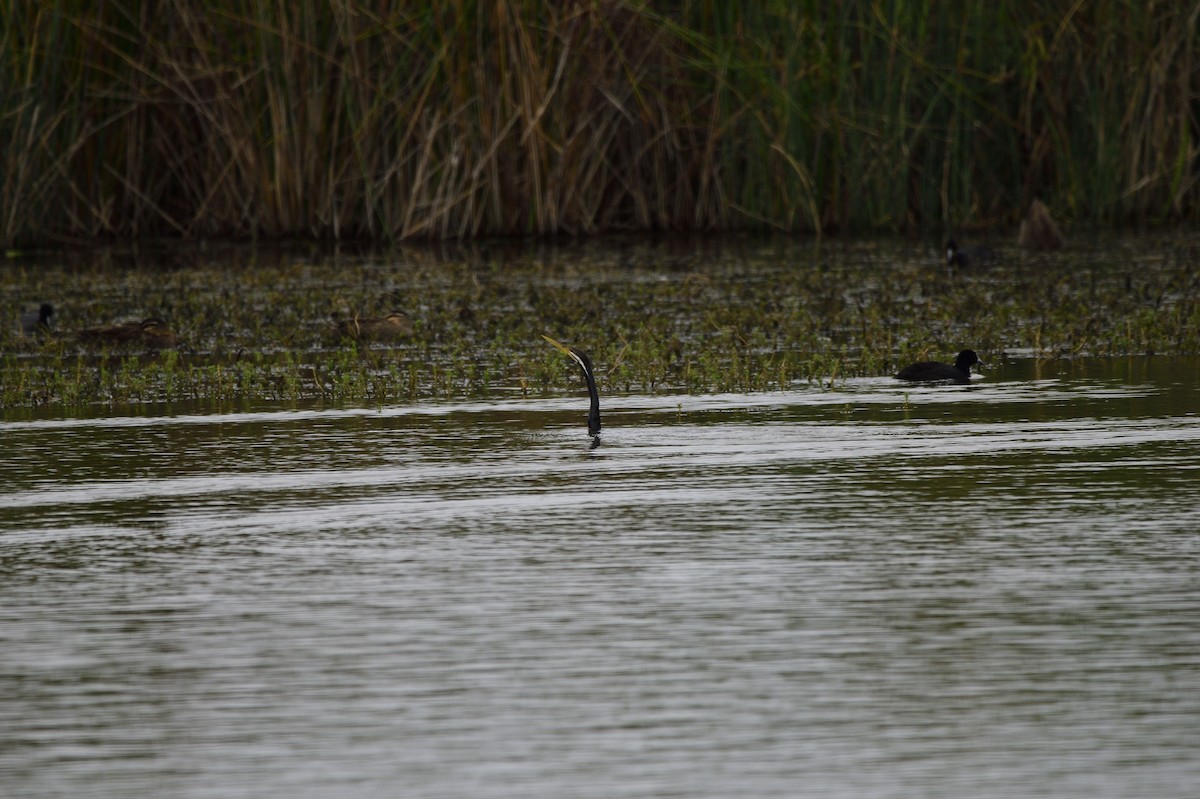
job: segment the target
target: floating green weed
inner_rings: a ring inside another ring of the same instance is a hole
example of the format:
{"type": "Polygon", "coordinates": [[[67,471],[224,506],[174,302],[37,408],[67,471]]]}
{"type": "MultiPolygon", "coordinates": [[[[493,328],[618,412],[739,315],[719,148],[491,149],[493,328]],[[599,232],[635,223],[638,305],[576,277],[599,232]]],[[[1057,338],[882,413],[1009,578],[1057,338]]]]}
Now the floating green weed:
{"type": "Polygon", "coordinates": [[[1041,357],[1200,353],[1200,247],[1186,234],[1165,240],[1160,232],[1147,256],[1145,239],[1103,239],[1065,254],[1029,259],[1001,246],[999,265],[948,274],[936,245],[914,248],[910,242],[866,242],[815,248],[778,240],[622,244],[622,264],[593,242],[544,250],[543,245],[445,253],[415,248],[358,258],[232,250],[228,262],[255,262],[254,269],[230,269],[208,254],[189,262],[186,251],[173,251],[171,269],[125,264],[79,264],[65,256],[0,278],[0,347],[0,403],[3,407],[109,405],[180,400],[319,400],[354,403],[485,396],[503,389],[528,393],[578,390],[578,369],[541,341],[543,332],[590,351],[603,392],[762,391],[806,383],[828,385],[855,377],[890,374],[905,361],[949,357],[967,345],[990,359],[1007,350],[1041,357]],[[167,319],[183,341],[175,351],[92,350],[73,334],[80,328],[152,315],[167,319]],[[337,340],[329,317],[332,307],[373,316],[399,309],[414,323],[412,337],[383,344],[337,340]],[[28,339],[16,333],[16,312],[51,298],[58,309],[49,339],[28,339]]]}

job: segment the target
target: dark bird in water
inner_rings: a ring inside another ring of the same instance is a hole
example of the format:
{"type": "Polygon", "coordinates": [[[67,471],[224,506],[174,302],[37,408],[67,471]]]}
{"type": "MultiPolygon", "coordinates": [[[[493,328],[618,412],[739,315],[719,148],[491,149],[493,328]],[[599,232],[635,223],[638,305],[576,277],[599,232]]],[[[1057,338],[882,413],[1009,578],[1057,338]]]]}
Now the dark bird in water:
{"type": "Polygon", "coordinates": [[[141,345],[157,349],[172,348],[176,346],[176,336],[162,320],[155,318],[148,318],[141,321],[132,321],[106,326],[85,329],[79,332],[79,339],[87,343],[116,345],[141,345]]]}
{"type": "Polygon", "coordinates": [[[589,435],[596,438],[600,435],[601,427],[598,392],[595,380],[592,362],[587,353],[574,347],[568,347],[547,336],[543,335],[544,339],[552,345],[573,359],[580,367],[590,395],[590,408],[588,418],[588,427],[589,435]]]}
{"type": "Polygon", "coordinates": [[[993,260],[994,254],[990,248],[980,246],[976,247],[959,247],[955,240],[951,239],[946,243],[947,265],[952,266],[966,267],[971,263],[978,263],[993,260]]]}
{"type": "Polygon", "coordinates": [[[49,328],[49,320],[55,311],[50,303],[42,303],[36,312],[28,312],[21,315],[20,320],[22,335],[29,336],[47,332],[49,328]]]}
{"type": "Polygon", "coordinates": [[[952,381],[956,383],[968,383],[970,379],[970,370],[973,365],[982,363],[974,351],[969,349],[961,351],[958,355],[954,365],[933,361],[920,362],[912,364],[904,368],[896,375],[897,379],[916,382],[933,382],[952,381]]]}
{"type": "Polygon", "coordinates": [[[334,319],[338,333],[341,337],[359,340],[369,340],[378,341],[394,339],[409,335],[412,331],[412,322],[405,316],[397,312],[393,312],[382,318],[361,317],[356,314],[351,318],[343,320],[334,319]]]}

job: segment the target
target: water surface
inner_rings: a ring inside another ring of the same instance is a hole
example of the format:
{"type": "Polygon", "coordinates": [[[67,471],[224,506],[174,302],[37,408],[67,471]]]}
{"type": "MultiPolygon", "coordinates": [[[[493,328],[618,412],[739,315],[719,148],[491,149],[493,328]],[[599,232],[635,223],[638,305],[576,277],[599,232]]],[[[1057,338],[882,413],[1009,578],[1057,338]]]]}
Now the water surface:
{"type": "Polygon", "coordinates": [[[890,796],[1189,797],[1200,782],[1199,424],[1196,359],[1162,358],[998,363],[971,386],[909,387],[881,377],[754,395],[605,396],[603,444],[591,449],[585,430],[586,398],[529,398],[337,408],[265,406],[221,413],[180,406],[145,415],[14,419],[1,423],[0,558],[0,782],[11,796],[699,797],[890,796]]]}

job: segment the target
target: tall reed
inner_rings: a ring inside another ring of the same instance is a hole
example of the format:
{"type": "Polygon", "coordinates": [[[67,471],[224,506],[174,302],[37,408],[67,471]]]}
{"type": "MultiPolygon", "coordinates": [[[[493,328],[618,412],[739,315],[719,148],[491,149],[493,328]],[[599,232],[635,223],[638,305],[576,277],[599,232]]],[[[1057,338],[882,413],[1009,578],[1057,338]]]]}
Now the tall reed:
{"type": "Polygon", "coordinates": [[[1200,128],[1195,5],[1127,0],[1000,2],[970,8],[938,0],[732,4],[687,0],[665,6],[638,0],[550,3],[533,0],[371,3],[355,0],[264,3],[247,0],[123,0],[85,5],[61,0],[0,0],[0,238],[8,245],[101,236],[432,238],[667,229],[889,230],[1011,223],[1036,196],[1063,217],[1097,223],[1195,220],[1199,212],[1200,128]]]}

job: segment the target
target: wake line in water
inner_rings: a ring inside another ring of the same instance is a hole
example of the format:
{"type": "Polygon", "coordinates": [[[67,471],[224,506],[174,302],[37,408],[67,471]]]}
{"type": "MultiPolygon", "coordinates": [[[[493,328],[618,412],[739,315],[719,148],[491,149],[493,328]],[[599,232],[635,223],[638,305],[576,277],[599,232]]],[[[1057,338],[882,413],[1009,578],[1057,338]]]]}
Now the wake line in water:
{"type": "MultiPolygon", "coordinates": [[[[739,393],[696,395],[634,395],[604,394],[605,410],[686,413],[725,410],[751,410],[775,408],[840,406],[849,403],[860,405],[880,405],[946,403],[973,403],[996,404],[1148,397],[1159,392],[1155,387],[1118,385],[1070,386],[1055,380],[985,383],[979,382],[971,386],[914,386],[901,384],[890,378],[857,378],[841,381],[836,389],[812,388],[751,394],[739,393]]],[[[369,407],[264,411],[158,416],[116,416],[0,422],[0,432],[21,432],[39,430],[143,428],[164,426],[265,424],[357,418],[391,418],[486,414],[531,414],[579,410],[579,397],[500,399],[483,401],[435,402],[369,407]]]]}
{"type": "MultiPolygon", "coordinates": [[[[12,509],[220,496],[225,503],[267,495],[289,496],[302,504],[305,493],[336,491],[435,491],[445,496],[492,490],[492,486],[574,480],[580,477],[626,480],[657,471],[695,473],[712,470],[750,474],[771,466],[817,461],[852,461],[885,458],[963,458],[982,463],[997,456],[1025,452],[1131,447],[1152,443],[1180,443],[1200,440],[1200,416],[1146,420],[1074,420],[1067,422],[932,425],[928,423],[883,424],[877,423],[810,424],[770,422],[764,424],[676,425],[624,429],[609,436],[597,457],[578,459],[577,448],[567,448],[560,439],[542,439],[531,447],[496,453],[486,459],[463,463],[421,462],[419,450],[403,463],[352,469],[321,468],[88,482],[62,486],[42,486],[5,495],[3,504],[12,509]]],[[[313,439],[314,457],[319,457],[323,441],[318,433],[313,439]]],[[[438,439],[430,439],[422,447],[438,453],[438,439]]]]}

